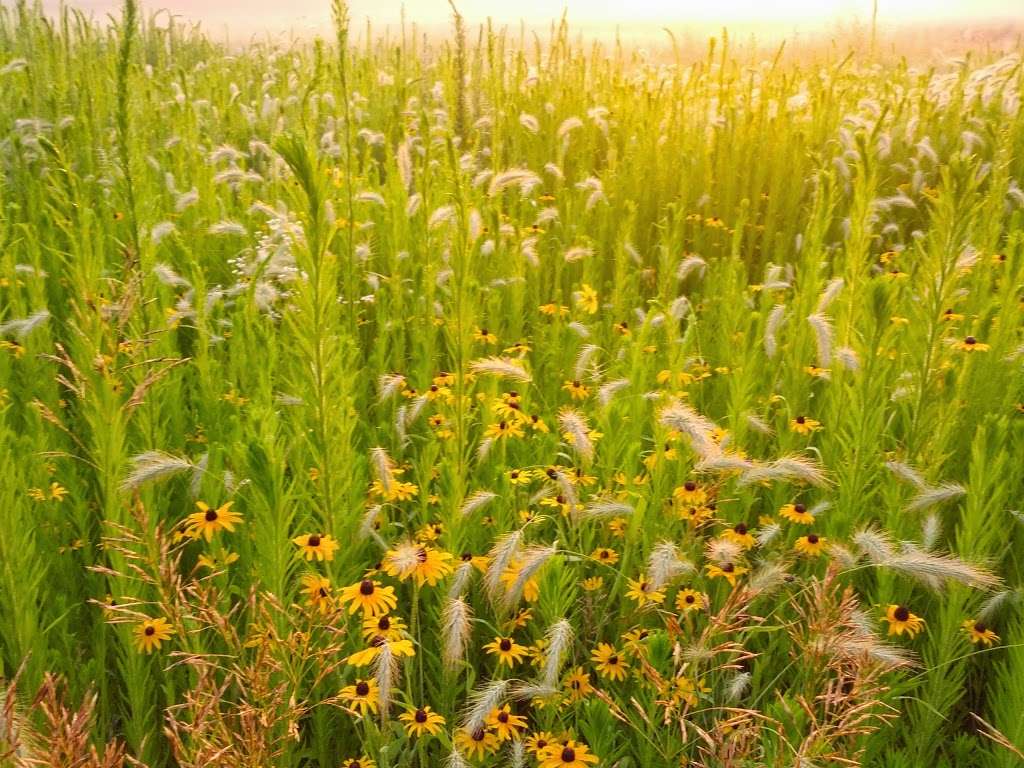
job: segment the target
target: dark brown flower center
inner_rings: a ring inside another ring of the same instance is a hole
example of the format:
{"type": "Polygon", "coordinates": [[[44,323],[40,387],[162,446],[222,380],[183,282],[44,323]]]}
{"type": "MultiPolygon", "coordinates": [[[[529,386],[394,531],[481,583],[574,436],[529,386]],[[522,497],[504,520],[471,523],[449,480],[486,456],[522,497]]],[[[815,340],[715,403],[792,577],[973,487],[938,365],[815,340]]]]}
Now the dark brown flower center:
{"type": "Polygon", "coordinates": [[[502,639],[499,644],[500,651],[507,652],[512,648],[512,642],[508,639],[502,639]]]}
{"type": "Polygon", "coordinates": [[[570,764],[576,761],[576,755],[574,749],[567,746],[562,749],[561,755],[561,759],[563,763],[570,764]]]}
{"type": "Polygon", "coordinates": [[[307,545],[310,547],[318,547],[321,543],[321,537],[316,534],[312,534],[308,536],[307,545]]]}
{"type": "Polygon", "coordinates": [[[370,688],[368,683],[364,681],[357,682],[357,684],[355,689],[358,696],[364,697],[368,695],[370,688]]]}
{"type": "Polygon", "coordinates": [[[365,579],[361,581],[359,589],[360,594],[364,596],[369,596],[373,594],[375,589],[372,581],[368,579],[365,579]]]}
{"type": "Polygon", "coordinates": [[[971,345],[975,345],[977,342],[976,338],[972,336],[967,336],[964,341],[965,344],[971,346],[971,345]]]}
{"type": "Polygon", "coordinates": [[[810,544],[815,545],[819,543],[819,537],[815,534],[807,534],[807,542],[810,544]]]}
{"type": "Polygon", "coordinates": [[[618,655],[613,655],[608,658],[607,663],[613,666],[619,664],[619,659],[618,655]]]}
{"type": "Polygon", "coordinates": [[[734,532],[742,536],[747,534],[748,530],[746,525],[742,522],[733,527],[734,532]]]}
{"type": "Polygon", "coordinates": [[[980,622],[976,622],[974,625],[974,631],[979,634],[983,634],[987,631],[987,627],[984,623],[980,622]]]}
{"type": "Polygon", "coordinates": [[[804,416],[799,416],[794,420],[799,424],[804,424],[806,420],[804,416]]]}
{"type": "Polygon", "coordinates": [[[500,712],[497,717],[498,722],[503,723],[503,724],[507,723],[509,719],[509,715],[505,712],[500,712]]]}
{"type": "Polygon", "coordinates": [[[155,628],[151,626],[147,626],[144,631],[145,635],[150,636],[154,635],[155,633],[155,628]]]}
{"type": "Polygon", "coordinates": [[[731,573],[735,571],[735,566],[732,562],[728,562],[721,565],[721,570],[726,573],[731,573]]]}
{"type": "Polygon", "coordinates": [[[428,558],[427,549],[421,548],[417,550],[416,556],[419,563],[426,563],[428,558]]]}
{"type": "Polygon", "coordinates": [[[693,604],[695,601],[695,596],[691,594],[687,594],[684,599],[684,601],[688,604],[693,604]]]}
{"type": "Polygon", "coordinates": [[[798,503],[793,506],[794,511],[799,514],[803,514],[806,510],[805,504],[798,503]]]}
{"type": "Polygon", "coordinates": [[[685,491],[692,492],[696,490],[696,483],[692,481],[687,481],[684,485],[685,491]]]}
{"type": "Polygon", "coordinates": [[[379,630],[385,631],[389,630],[391,625],[390,619],[386,616],[382,616],[378,621],[377,625],[379,630]]]}
{"type": "Polygon", "coordinates": [[[417,709],[414,714],[414,718],[415,722],[420,723],[424,723],[428,720],[427,714],[423,709],[417,709]]]}
{"type": "Polygon", "coordinates": [[[215,510],[211,509],[206,511],[204,517],[206,521],[211,522],[218,520],[218,514],[215,510]]]}
{"type": "Polygon", "coordinates": [[[910,610],[903,606],[898,606],[894,612],[893,615],[896,620],[902,622],[906,622],[910,617],[910,610]]]}
{"type": "Polygon", "coordinates": [[[483,728],[478,728],[471,733],[471,738],[475,741],[479,742],[484,740],[486,733],[483,728]]]}

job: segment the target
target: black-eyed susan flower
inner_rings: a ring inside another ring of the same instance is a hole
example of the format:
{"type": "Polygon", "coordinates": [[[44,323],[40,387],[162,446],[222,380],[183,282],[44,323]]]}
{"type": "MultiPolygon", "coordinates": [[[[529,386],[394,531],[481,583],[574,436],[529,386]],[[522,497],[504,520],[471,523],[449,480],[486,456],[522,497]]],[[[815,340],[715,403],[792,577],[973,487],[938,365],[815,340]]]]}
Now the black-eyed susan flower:
{"type": "Polygon", "coordinates": [[[420,586],[426,584],[434,586],[446,575],[453,571],[452,555],[447,552],[414,542],[407,542],[396,547],[386,553],[383,563],[383,570],[402,581],[411,578],[420,586]]]}
{"type": "Polygon", "coordinates": [[[814,516],[809,512],[804,504],[800,503],[790,503],[782,506],[779,511],[780,516],[796,524],[807,525],[813,524],[815,520],[814,516]]]}
{"type": "Polygon", "coordinates": [[[234,526],[242,522],[242,516],[231,509],[233,501],[229,501],[216,509],[210,507],[202,501],[197,501],[196,505],[199,511],[191,514],[187,517],[187,535],[197,540],[202,535],[209,543],[215,533],[222,529],[230,532],[234,532],[234,526]]]}
{"type": "Polygon", "coordinates": [[[740,522],[722,532],[721,537],[726,540],[736,544],[745,550],[753,548],[756,544],[756,539],[749,531],[747,526],[744,522],[740,522]]]}
{"type": "Polygon", "coordinates": [[[340,693],[341,698],[346,701],[351,708],[356,710],[365,717],[368,713],[376,714],[379,706],[379,692],[376,680],[372,679],[366,680],[359,679],[354,683],[343,688],[340,693]]]}
{"type": "Polygon", "coordinates": [[[601,676],[620,681],[625,679],[629,665],[622,654],[611,645],[607,643],[599,643],[596,649],[592,650],[591,659],[601,676]]]}
{"type": "Polygon", "coordinates": [[[593,691],[593,687],[590,682],[590,675],[580,667],[576,667],[567,675],[563,682],[563,687],[566,691],[566,695],[569,701],[578,701],[584,698],[593,691]]]}
{"type": "Polygon", "coordinates": [[[924,629],[925,620],[910,612],[908,608],[902,605],[890,604],[887,608],[883,620],[889,623],[888,635],[901,635],[905,632],[912,638],[924,629]]]}
{"type": "Polygon", "coordinates": [[[485,436],[494,440],[498,440],[511,437],[520,438],[524,436],[523,428],[518,421],[510,420],[502,420],[491,424],[485,429],[485,436]]]}
{"type": "Polygon", "coordinates": [[[529,484],[532,480],[530,473],[527,470],[513,469],[506,472],[506,476],[510,484],[514,486],[529,484]]]}
{"type": "Polygon", "coordinates": [[[593,592],[601,589],[604,584],[604,579],[600,576],[596,576],[587,578],[581,581],[580,585],[584,591],[593,592]]]}
{"type": "Polygon", "coordinates": [[[387,613],[398,605],[393,586],[383,586],[377,581],[369,579],[364,579],[356,583],[344,588],[339,595],[339,602],[342,606],[348,605],[350,615],[361,609],[365,615],[375,616],[387,613]]]}
{"type": "Polygon", "coordinates": [[[539,758],[541,768],[586,768],[599,762],[597,757],[589,752],[589,748],[585,744],[572,740],[567,740],[563,742],[557,742],[546,748],[539,758]]]}
{"type": "Polygon", "coordinates": [[[138,650],[147,654],[161,647],[162,642],[171,639],[171,627],[165,618],[159,617],[154,619],[146,619],[136,626],[134,630],[135,636],[135,643],[138,650]]]}
{"type": "Polygon", "coordinates": [[[362,623],[362,635],[368,642],[379,635],[390,641],[402,639],[405,635],[406,625],[403,619],[397,615],[385,614],[364,616],[362,623]]]}
{"type": "Polygon", "coordinates": [[[694,481],[686,481],[683,485],[676,487],[673,492],[673,497],[676,501],[685,506],[692,507],[703,505],[707,499],[707,493],[699,484],[694,481]]]}
{"type": "Polygon", "coordinates": [[[411,657],[415,655],[415,650],[411,640],[407,639],[397,639],[389,640],[385,636],[379,635],[372,638],[368,647],[352,654],[346,658],[346,663],[356,667],[368,666],[374,662],[383,651],[386,646],[393,658],[411,657]]]}
{"type": "Polygon", "coordinates": [[[597,291],[585,282],[575,294],[576,304],[582,311],[588,314],[595,314],[599,308],[597,291]]]}
{"type": "Polygon", "coordinates": [[[705,608],[707,604],[707,597],[703,592],[690,588],[683,588],[677,592],[675,601],[677,609],[684,614],[701,610],[705,608]]]}
{"type": "Polygon", "coordinates": [[[634,580],[629,578],[628,583],[629,588],[625,595],[636,602],[638,607],[644,607],[648,605],[658,605],[663,602],[665,595],[664,591],[656,589],[651,583],[644,578],[634,580]]]}
{"type": "Polygon", "coordinates": [[[961,341],[955,344],[956,349],[969,353],[987,351],[990,349],[990,345],[979,341],[975,336],[967,336],[961,341]]]}
{"type": "Polygon", "coordinates": [[[493,708],[486,718],[486,724],[500,742],[506,741],[516,736],[528,726],[525,717],[513,714],[509,705],[493,708]]]}
{"type": "Polygon", "coordinates": [[[972,644],[981,644],[989,647],[995,643],[999,642],[1000,638],[994,631],[981,621],[974,619],[967,619],[962,624],[962,626],[972,644]]]}
{"type": "Polygon", "coordinates": [[[440,732],[445,723],[444,717],[433,711],[428,705],[420,708],[411,709],[399,716],[400,720],[405,723],[406,733],[410,736],[435,735],[440,732]]]}
{"type": "Polygon", "coordinates": [[[291,541],[299,547],[300,554],[308,561],[315,559],[319,561],[333,561],[334,553],[339,547],[338,543],[331,535],[313,533],[297,536],[291,541]]]}
{"type": "Polygon", "coordinates": [[[511,668],[518,663],[529,653],[527,648],[517,643],[510,637],[496,637],[492,642],[482,646],[488,654],[497,656],[499,665],[504,664],[511,668]]]}
{"type": "Polygon", "coordinates": [[[713,564],[706,565],[707,574],[709,578],[723,578],[727,580],[731,586],[735,587],[737,578],[750,570],[743,566],[737,565],[731,562],[725,562],[719,565],[713,564]]]}
{"type": "Polygon", "coordinates": [[[545,731],[539,731],[528,736],[525,742],[527,750],[532,753],[535,757],[539,757],[540,753],[556,740],[554,735],[545,731]]]}
{"type": "Polygon", "coordinates": [[[821,429],[820,422],[812,418],[802,415],[798,415],[789,422],[789,427],[791,431],[801,435],[808,435],[821,429]]]}
{"type": "Polygon", "coordinates": [[[824,554],[827,542],[826,538],[810,532],[809,534],[799,537],[794,544],[794,549],[799,553],[808,556],[815,556],[824,554]]]}
{"type": "Polygon", "coordinates": [[[699,694],[710,692],[710,688],[705,685],[703,680],[696,681],[684,675],[679,675],[666,682],[661,691],[671,704],[676,705],[682,702],[691,707],[697,706],[699,699],[699,694]]]}
{"type": "Polygon", "coordinates": [[[616,551],[605,547],[599,547],[591,554],[591,558],[605,565],[613,565],[618,562],[619,556],[616,551]]]}
{"type": "Polygon", "coordinates": [[[497,336],[486,328],[476,328],[473,335],[474,340],[485,344],[492,345],[497,344],[498,340],[497,336]]]}
{"type": "Polygon", "coordinates": [[[581,380],[576,379],[566,381],[561,388],[569,393],[572,400],[585,400],[589,395],[589,389],[581,380]]]}
{"type": "Polygon", "coordinates": [[[478,759],[497,750],[500,744],[496,736],[486,728],[480,727],[472,731],[462,728],[456,733],[455,742],[464,753],[471,759],[478,759]]]}
{"type": "Polygon", "coordinates": [[[376,762],[372,759],[365,756],[360,757],[345,759],[341,764],[341,768],[377,768],[376,762]]]}
{"type": "Polygon", "coordinates": [[[302,577],[303,591],[312,607],[322,612],[326,612],[332,607],[332,587],[329,579],[317,574],[308,574],[302,577]]]}

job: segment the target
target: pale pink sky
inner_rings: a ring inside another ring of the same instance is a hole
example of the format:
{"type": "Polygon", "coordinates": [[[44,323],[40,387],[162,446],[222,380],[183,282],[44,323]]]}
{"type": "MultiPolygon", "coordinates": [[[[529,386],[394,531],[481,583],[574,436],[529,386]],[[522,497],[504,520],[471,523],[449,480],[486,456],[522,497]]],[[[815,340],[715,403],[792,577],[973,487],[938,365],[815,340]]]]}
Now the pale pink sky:
{"type": "MultiPolygon", "coordinates": [[[[839,20],[867,21],[871,16],[872,0],[692,0],[484,0],[456,0],[461,13],[472,23],[491,17],[502,24],[524,21],[544,27],[567,7],[571,23],[594,24],[652,22],[690,22],[715,25],[763,21],[797,26],[839,20]]],[[[245,33],[257,30],[327,30],[331,0],[142,0],[147,10],[165,8],[181,16],[202,22],[211,31],[227,29],[245,33]]],[[[965,23],[1001,18],[1024,22],[1024,0],[878,0],[879,18],[883,23],[954,20],[965,23]]],[[[376,27],[398,23],[404,5],[406,19],[423,25],[446,24],[450,17],[448,0],[349,0],[350,14],[354,22],[372,21],[376,27]]],[[[69,4],[92,12],[98,17],[118,12],[120,0],[72,0],[69,4]]],[[[53,11],[59,4],[59,0],[44,0],[44,6],[53,11]]]]}

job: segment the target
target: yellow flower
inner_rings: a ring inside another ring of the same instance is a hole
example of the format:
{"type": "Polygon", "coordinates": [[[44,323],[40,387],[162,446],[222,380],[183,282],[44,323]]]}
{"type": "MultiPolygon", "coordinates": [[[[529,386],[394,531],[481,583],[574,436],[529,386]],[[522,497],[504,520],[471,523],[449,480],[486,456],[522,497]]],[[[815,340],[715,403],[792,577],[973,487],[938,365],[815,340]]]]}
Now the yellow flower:
{"type": "Polygon", "coordinates": [[[618,553],[611,549],[602,547],[598,547],[591,555],[591,558],[603,564],[610,565],[614,565],[619,559],[618,553]]]}
{"type": "Polygon", "coordinates": [[[171,639],[171,628],[165,618],[161,617],[154,619],[147,619],[135,627],[135,645],[141,652],[150,653],[155,649],[159,649],[163,641],[171,639]]]}
{"type": "Polygon", "coordinates": [[[973,336],[967,336],[963,341],[959,342],[955,345],[956,349],[966,352],[972,352],[987,351],[990,349],[990,345],[979,341],[973,336]]]}
{"type": "Polygon", "coordinates": [[[371,642],[370,646],[363,650],[352,654],[346,658],[346,663],[356,667],[363,667],[372,664],[380,654],[386,645],[393,657],[398,658],[415,656],[415,651],[411,640],[405,639],[389,640],[382,636],[378,635],[371,642]]]}
{"type": "Polygon", "coordinates": [[[685,613],[702,610],[707,606],[707,598],[705,594],[691,588],[685,588],[678,591],[675,602],[678,610],[685,613]]]}
{"type": "Polygon", "coordinates": [[[524,730],[528,726],[525,718],[511,713],[510,705],[506,705],[492,709],[486,719],[486,723],[500,742],[506,741],[516,736],[520,730],[524,730]]]}
{"type": "Polygon", "coordinates": [[[726,562],[719,565],[710,564],[706,566],[707,573],[709,578],[724,578],[729,582],[731,586],[735,587],[736,579],[740,576],[746,573],[749,569],[742,566],[738,566],[731,562],[726,562]]]}
{"type": "Polygon", "coordinates": [[[583,400],[587,398],[589,394],[589,388],[579,380],[572,380],[564,382],[562,389],[569,392],[572,400],[583,400]]]}
{"type": "Polygon", "coordinates": [[[314,533],[301,535],[292,540],[300,549],[300,554],[304,555],[307,561],[311,561],[315,557],[317,561],[333,561],[335,551],[339,548],[339,544],[332,536],[314,533]]]}
{"type": "Polygon", "coordinates": [[[982,644],[986,646],[990,646],[999,641],[999,636],[982,622],[974,619],[967,619],[961,624],[967,634],[968,638],[972,644],[982,644]]]}
{"type": "Polygon", "coordinates": [[[584,283],[575,295],[577,305],[580,309],[588,314],[595,314],[598,310],[598,296],[596,291],[589,285],[584,283]]]}
{"type": "Polygon", "coordinates": [[[455,742],[470,759],[481,758],[488,754],[497,750],[500,744],[496,736],[485,728],[481,727],[471,732],[461,727],[455,737],[455,742]]]}
{"type": "Polygon", "coordinates": [[[586,695],[593,691],[593,687],[590,683],[590,678],[589,673],[584,672],[581,667],[576,667],[564,680],[563,686],[566,690],[569,701],[578,701],[586,697],[586,695]]]}
{"type": "Polygon", "coordinates": [[[359,582],[344,588],[339,597],[339,602],[342,606],[349,604],[349,615],[354,613],[361,608],[365,616],[375,616],[387,613],[397,607],[397,599],[394,592],[394,588],[389,586],[385,587],[375,580],[364,579],[359,582]]]}
{"type": "Polygon", "coordinates": [[[522,428],[517,421],[508,421],[502,420],[487,427],[485,431],[485,436],[492,439],[500,439],[510,437],[523,437],[524,435],[522,428]]]}
{"type": "Polygon", "coordinates": [[[382,637],[389,641],[403,639],[406,626],[401,617],[384,614],[364,616],[362,623],[362,635],[367,641],[372,640],[376,637],[382,637]]]}
{"type": "Polygon", "coordinates": [[[309,600],[311,605],[322,612],[326,612],[330,609],[332,602],[331,596],[332,588],[329,579],[316,574],[309,574],[302,577],[303,592],[309,600]]]}
{"type": "Polygon", "coordinates": [[[194,539],[198,539],[201,535],[209,542],[214,534],[221,529],[233,532],[235,524],[241,523],[242,519],[240,514],[230,509],[234,501],[230,501],[214,510],[200,500],[196,505],[200,511],[189,515],[187,519],[187,535],[194,539]]]}
{"type": "Polygon", "coordinates": [[[642,578],[637,580],[628,579],[629,589],[625,595],[637,602],[638,607],[644,607],[650,604],[656,605],[662,603],[664,599],[664,592],[653,588],[651,584],[642,578]]]}
{"type": "Polygon", "coordinates": [[[444,717],[434,711],[428,706],[412,709],[400,715],[399,719],[406,723],[405,730],[409,736],[435,735],[440,732],[445,723],[444,717]]]}
{"type": "Polygon", "coordinates": [[[756,546],[756,541],[753,535],[749,531],[745,523],[739,522],[730,529],[728,529],[721,534],[721,538],[739,545],[744,550],[750,549],[756,546]]]}
{"type": "Polygon", "coordinates": [[[390,575],[399,578],[402,582],[411,577],[421,587],[424,583],[434,587],[442,577],[452,572],[453,568],[451,563],[452,557],[449,553],[413,542],[400,545],[386,553],[383,562],[383,570],[390,575]]]}
{"type": "Polygon", "coordinates": [[[673,498],[682,505],[693,506],[699,506],[704,504],[707,499],[707,492],[694,481],[687,481],[682,485],[675,488],[673,492],[673,498]]]}
{"type": "Polygon", "coordinates": [[[539,311],[543,314],[549,316],[558,316],[563,317],[569,314],[569,308],[555,303],[549,303],[539,307],[539,311]]]}
{"type": "Polygon", "coordinates": [[[497,344],[498,340],[497,336],[489,331],[487,328],[477,328],[473,335],[474,340],[490,345],[497,344]]]}
{"type": "Polygon", "coordinates": [[[621,654],[612,646],[606,643],[600,643],[590,656],[600,674],[613,680],[624,680],[629,666],[621,654]]]}
{"type": "Polygon", "coordinates": [[[902,605],[890,604],[887,609],[883,620],[889,623],[888,635],[901,635],[905,632],[912,638],[924,629],[925,621],[909,611],[909,609],[902,605]]]}
{"type": "Polygon", "coordinates": [[[357,758],[352,758],[342,761],[341,768],[377,768],[376,763],[373,759],[365,756],[357,758]]]}
{"type": "Polygon", "coordinates": [[[789,426],[792,431],[802,435],[807,435],[812,433],[821,429],[820,422],[806,416],[800,415],[791,420],[789,426]]]}
{"type": "Polygon", "coordinates": [[[514,642],[513,638],[507,637],[496,637],[494,641],[483,646],[484,650],[491,655],[497,655],[499,664],[505,664],[511,668],[518,663],[529,653],[527,648],[514,642]]]}
{"type": "Polygon", "coordinates": [[[791,503],[782,506],[779,512],[780,516],[794,523],[805,525],[809,525],[813,523],[815,519],[813,515],[806,509],[805,505],[798,503],[791,503]]]}
{"type": "Polygon", "coordinates": [[[350,706],[364,716],[370,713],[376,714],[379,706],[379,692],[376,680],[371,679],[367,680],[357,680],[354,684],[344,687],[339,694],[350,706]]]}
{"type": "Polygon", "coordinates": [[[512,469],[507,472],[506,475],[510,484],[514,486],[529,484],[531,481],[531,477],[528,471],[517,469],[512,469]]]}
{"type": "Polygon", "coordinates": [[[545,749],[539,757],[540,768],[585,768],[589,765],[597,764],[600,760],[594,755],[589,753],[589,748],[583,744],[570,739],[560,743],[556,742],[545,749]]]}
{"type": "Polygon", "coordinates": [[[813,533],[799,537],[794,544],[794,548],[797,552],[808,556],[812,556],[824,554],[824,548],[827,541],[826,537],[821,537],[813,533]]]}
{"type": "Polygon", "coordinates": [[[594,577],[590,577],[581,581],[581,586],[584,590],[589,592],[596,591],[602,588],[604,583],[603,577],[599,576],[594,577]]]}
{"type": "Polygon", "coordinates": [[[555,737],[550,733],[545,731],[542,731],[531,734],[526,740],[526,747],[535,757],[539,757],[542,751],[555,741],[555,737]]]}

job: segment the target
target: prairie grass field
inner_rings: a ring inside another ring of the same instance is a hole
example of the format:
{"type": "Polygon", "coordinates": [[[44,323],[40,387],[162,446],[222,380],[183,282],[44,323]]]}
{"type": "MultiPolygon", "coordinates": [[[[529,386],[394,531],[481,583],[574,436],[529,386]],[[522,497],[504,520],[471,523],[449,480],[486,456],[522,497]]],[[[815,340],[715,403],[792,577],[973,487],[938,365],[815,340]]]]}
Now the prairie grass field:
{"type": "Polygon", "coordinates": [[[357,25],[339,0],[323,39],[259,39],[232,47],[129,2],[107,22],[26,2],[0,4],[0,765],[102,768],[697,767],[1011,768],[1024,765],[1024,80],[1021,43],[909,60],[887,45],[745,48],[721,33],[698,48],[666,35],[659,51],[576,36],[565,20],[541,34],[454,19],[445,37],[357,25]]]}

